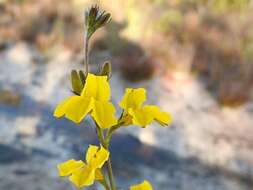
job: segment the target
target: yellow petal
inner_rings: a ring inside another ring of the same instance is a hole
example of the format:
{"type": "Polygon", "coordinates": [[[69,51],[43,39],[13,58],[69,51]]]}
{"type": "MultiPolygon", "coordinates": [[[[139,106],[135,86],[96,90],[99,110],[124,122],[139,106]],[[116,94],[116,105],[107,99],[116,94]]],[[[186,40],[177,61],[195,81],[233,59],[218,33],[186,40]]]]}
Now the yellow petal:
{"type": "Polygon", "coordinates": [[[94,169],[101,168],[108,159],[109,157],[109,153],[106,149],[101,146],[99,150],[97,152],[93,158],[92,160],[91,158],[89,165],[92,166],[90,167],[94,169]]]}
{"type": "Polygon", "coordinates": [[[107,80],[107,76],[97,76],[89,73],[86,79],[86,82],[83,90],[80,96],[92,98],[90,97],[92,97],[97,100],[102,101],[109,101],[110,97],[110,88],[109,84],[107,80]]]}
{"type": "Polygon", "coordinates": [[[135,185],[131,186],[130,189],[131,190],[153,190],[152,185],[146,180],[144,180],[143,183],[142,183],[135,185]]]}
{"type": "Polygon", "coordinates": [[[95,179],[95,170],[86,165],[74,171],[70,177],[69,178],[70,181],[78,188],[82,188],[86,186],[89,186],[93,184],[95,179]]]}
{"type": "Polygon", "coordinates": [[[86,154],[86,161],[89,165],[90,162],[95,156],[99,148],[98,146],[91,145],[90,144],[86,154]]]}
{"type": "Polygon", "coordinates": [[[152,113],[146,111],[146,110],[142,108],[140,109],[132,110],[134,109],[129,109],[129,113],[132,117],[132,120],[133,124],[141,127],[144,127],[148,125],[153,121],[153,117],[152,113]]]}
{"type": "Polygon", "coordinates": [[[163,125],[167,125],[172,121],[171,117],[168,113],[164,112],[163,112],[156,106],[148,105],[139,109],[133,110],[134,109],[129,109],[129,113],[133,118],[132,120],[134,125],[144,127],[152,123],[153,119],[154,120],[158,121],[163,127],[163,125]]]}
{"type": "Polygon", "coordinates": [[[159,108],[159,107],[151,105],[146,105],[148,106],[144,106],[143,109],[145,109],[147,113],[149,113],[153,116],[153,120],[154,119],[158,122],[163,126],[163,125],[167,125],[171,123],[172,122],[172,118],[170,114],[166,112],[161,111],[159,108]]]}
{"type": "Polygon", "coordinates": [[[73,172],[74,171],[79,168],[85,165],[81,160],[77,161],[73,159],[67,161],[63,163],[62,163],[57,166],[59,174],[59,176],[61,176],[62,177],[71,175],[73,172]]]}
{"type": "Polygon", "coordinates": [[[83,118],[91,111],[92,107],[92,103],[91,99],[86,98],[79,96],[72,96],[65,100],[57,106],[54,114],[56,117],[60,117],[64,115],[65,115],[66,118],[76,123],[80,123],[83,118]]]}
{"type": "Polygon", "coordinates": [[[130,88],[127,88],[123,97],[120,103],[119,102],[120,107],[126,110],[130,109],[128,108],[136,109],[140,108],[143,103],[146,99],[146,90],[143,88],[134,89],[130,88]]]}
{"type": "Polygon", "coordinates": [[[112,103],[104,101],[94,101],[93,110],[91,114],[94,119],[99,126],[99,127],[104,128],[108,128],[116,124],[117,124],[117,119],[115,115],[115,109],[112,103]]]}
{"type": "Polygon", "coordinates": [[[64,114],[65,116],[66,108],[67,106],[71,97],[67,98],[57,105],[54,112],[54,116],[58,118],[63,116],[64,114]]]}
{"type": "Polygon", "coordinates": [[[102,173],[101,169],[97,169],[95,172],[95,179],[99,181],[104,179],[104,177],[102,173]]]}

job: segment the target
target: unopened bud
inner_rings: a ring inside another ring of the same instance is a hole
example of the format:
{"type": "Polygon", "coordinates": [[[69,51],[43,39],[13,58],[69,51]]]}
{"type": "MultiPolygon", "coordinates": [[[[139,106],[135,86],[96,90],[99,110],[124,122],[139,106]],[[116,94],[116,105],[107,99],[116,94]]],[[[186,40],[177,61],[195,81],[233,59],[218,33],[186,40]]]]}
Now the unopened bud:
{"type": "Polygon", "coordinates": [[[80,95],[84,86],[76,70],[72,70],[71,73],[71,78],[72,90],[76,95],[80,95]]]}
{"type": "Polygon", "coordinates": [[[103,26],[110,22],[111,18],[111,14],[109,13],[102,15],[101,16],[98,20],[96,24],[97,24],[98,28],[103,26]]]}
{"type": "Polygon", "coordinates": [[[111,74],[112,70],[111,67],[111,63],[109,62],[105,62],[103,65],[101,70],[100,73],[101,76],[107,76],[108,80],[111,78],[111,74]]]}
{"type": "Polygon", "coordinates": [[[81,81],[84,87],[85,84],[86,78],[87,77],[81,69],[79,72],[79,76],[81,81]]]}
{"type": "Polygon", "coordinates": [[[96,5],[93,6],[85,12],[85,23],[86,27],[87,37],[90,38],[93,33],[99,28],[105,25],[110,22],[111,18],[111,14],[104,11],[99,10],[99,7],[96,5]]]}

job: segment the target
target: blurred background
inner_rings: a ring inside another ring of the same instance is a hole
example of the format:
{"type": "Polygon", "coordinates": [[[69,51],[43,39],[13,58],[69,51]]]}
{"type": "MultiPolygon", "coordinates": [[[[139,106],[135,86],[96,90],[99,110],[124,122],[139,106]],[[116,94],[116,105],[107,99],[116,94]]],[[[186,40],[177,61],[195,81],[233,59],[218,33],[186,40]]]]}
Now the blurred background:
{"type": "MultiPolygon", "coordinates": [[[[97,72],[104,61],[111,60],[113,69],[113,76],[111,80],[112,91],[112,100],[115,106],[123,94],[126,87],[145,87],[148,92],[148,103],[156,104],[172,114],[174,119],[172,125],[166,128],[162,128],[155,124],[143,129],[136,127],[123,128],[112,138],[112,160],[119,187],[125,190],[130,184],[138,183],[148,178],[153,184],[155,190],[252,190],[253,186],[253,20],[253,2],[249,0],[105,0],[99,1],[77,0],[0,0],[0,190],[67,190],[74,189],[70,183],[57,177],[56,164],[72,158],[79,159],[84,157],[84,153],[89,143],[98,143],[90,120],[86,120],[78,127],[65,119],[57,120],[52,115],[56,104],[72,93],[69,78],[71,69],[83,69],[84,47],[83,38],[84,20],[83,11],[94,2],[112,14],[112,22],[95,33],[91,41],[90,59],[92,72],[97,72]]],[[[98,185],[86,189],[101,190],[98,185]]]]}

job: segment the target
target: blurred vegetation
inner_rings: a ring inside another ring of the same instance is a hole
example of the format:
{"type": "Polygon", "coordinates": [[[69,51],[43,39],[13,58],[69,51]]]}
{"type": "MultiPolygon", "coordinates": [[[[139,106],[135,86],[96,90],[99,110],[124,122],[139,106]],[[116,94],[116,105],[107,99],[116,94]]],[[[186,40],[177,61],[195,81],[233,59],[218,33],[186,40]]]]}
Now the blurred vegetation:
{"type": "MultiPolygon", "coordinates": [[[[150,1],[145,0],[139,1],[132,1],[131,11],[127,11],[127,14],[132,14],[134,18],[136,13],[141,15],[141,23],[131,25],[136,36],[139,31],[139,44],[145,43],[142,47],[153,57],[162,62],[163,67],[172,68],[183,71],[193,71],[201,77],[202,81],[207,81],[206,86],[218,100],[221,104],[226,105],[236,106],[252,99],[253,85],[253,60],[252,31],[253,25],[251,24],[252,16],[252,2],[248,0],[198,0],[150,1]],[[142,14],[142,9],[148,10],[147,14],[142,14]]],[[[131,32],[128,32],[129,38],[135,39],[131,37],[131,32]]]]}
{"type": "Polygon", "coordinates": [[[232,105],[239,105],[252,99],[253,90],[253,26],[252,22],[253,14],[253,3],[249,0],[149,0],[89,1],[75,0],[71,1],[65,0],[6,0],[0,2],[0,47],[5,47],[19,40],[24,40],[34,45],[43,52],[50,52],[53,47],[62,44],[77,54],[83,52],[83,21],[82,8],[92,3],[97,2],[111,12],[114,21],[107,27],[95,36],[92,46],[99,51],[109,49],[113,59],[114,66],[120,69],[124,77],[134,81],[151,77],[156,72],[167,72],[173,70],[196,73],[205,82],[206,86],[221,104],[232,105]]]}

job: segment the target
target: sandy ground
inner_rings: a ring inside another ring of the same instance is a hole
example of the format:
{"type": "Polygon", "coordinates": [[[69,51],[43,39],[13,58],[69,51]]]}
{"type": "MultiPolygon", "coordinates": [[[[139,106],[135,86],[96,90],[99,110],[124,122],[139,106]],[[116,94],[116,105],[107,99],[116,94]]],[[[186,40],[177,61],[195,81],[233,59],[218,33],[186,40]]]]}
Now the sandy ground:
{"type": "MultiPolygon", "coordinates": [[[[123,80],[118,72],[115,72],[111,80],[112,92],[112,100],[115,105],[123,95],[125,87],[145,87],[148,91],[148,102],[157,104],[167,111],[171,112],[173,116],[173,122],[170,127],[162,128],[155,124],[144,129],[133,127],[124,128],[113,138],[112,151],[112,158],[119,187],[126,189],[130,184],[142,181],[145,177],[154,183],[155,190],[250,190],[253,186],[253,153],[252,148],[253,142],[253,107],[252,102],[235,109],[219,107],[212,96],[205,89],[201,81],[187,74],[178,73],[168,74],[162,77],[155,77],[151,80],[137,83],[130,83],[123,80]]],[[[72,60],[70,52],[62,49],[50,60],[43,59],[41,55],[25,44],[20,43],[0,53],[0,91],[10,94],[0,102],[0,189],[17,190],[30,190],[69,189],[73,188],[67,181],[61,180],[57,177],[56,164],[71,158],[82,158],[89,143],[97,143],[94,131],[90,126],[89,119],[82,124],[86,127],[78,127],[66,120],[58,120],[52,117],[52,111],[57,103],[70,94],[70,86],[68,80],[68,74],[72,68],[82,68],[72,60]]],[[[101,189],[98,185],[90,189],[101,189]]]]}

